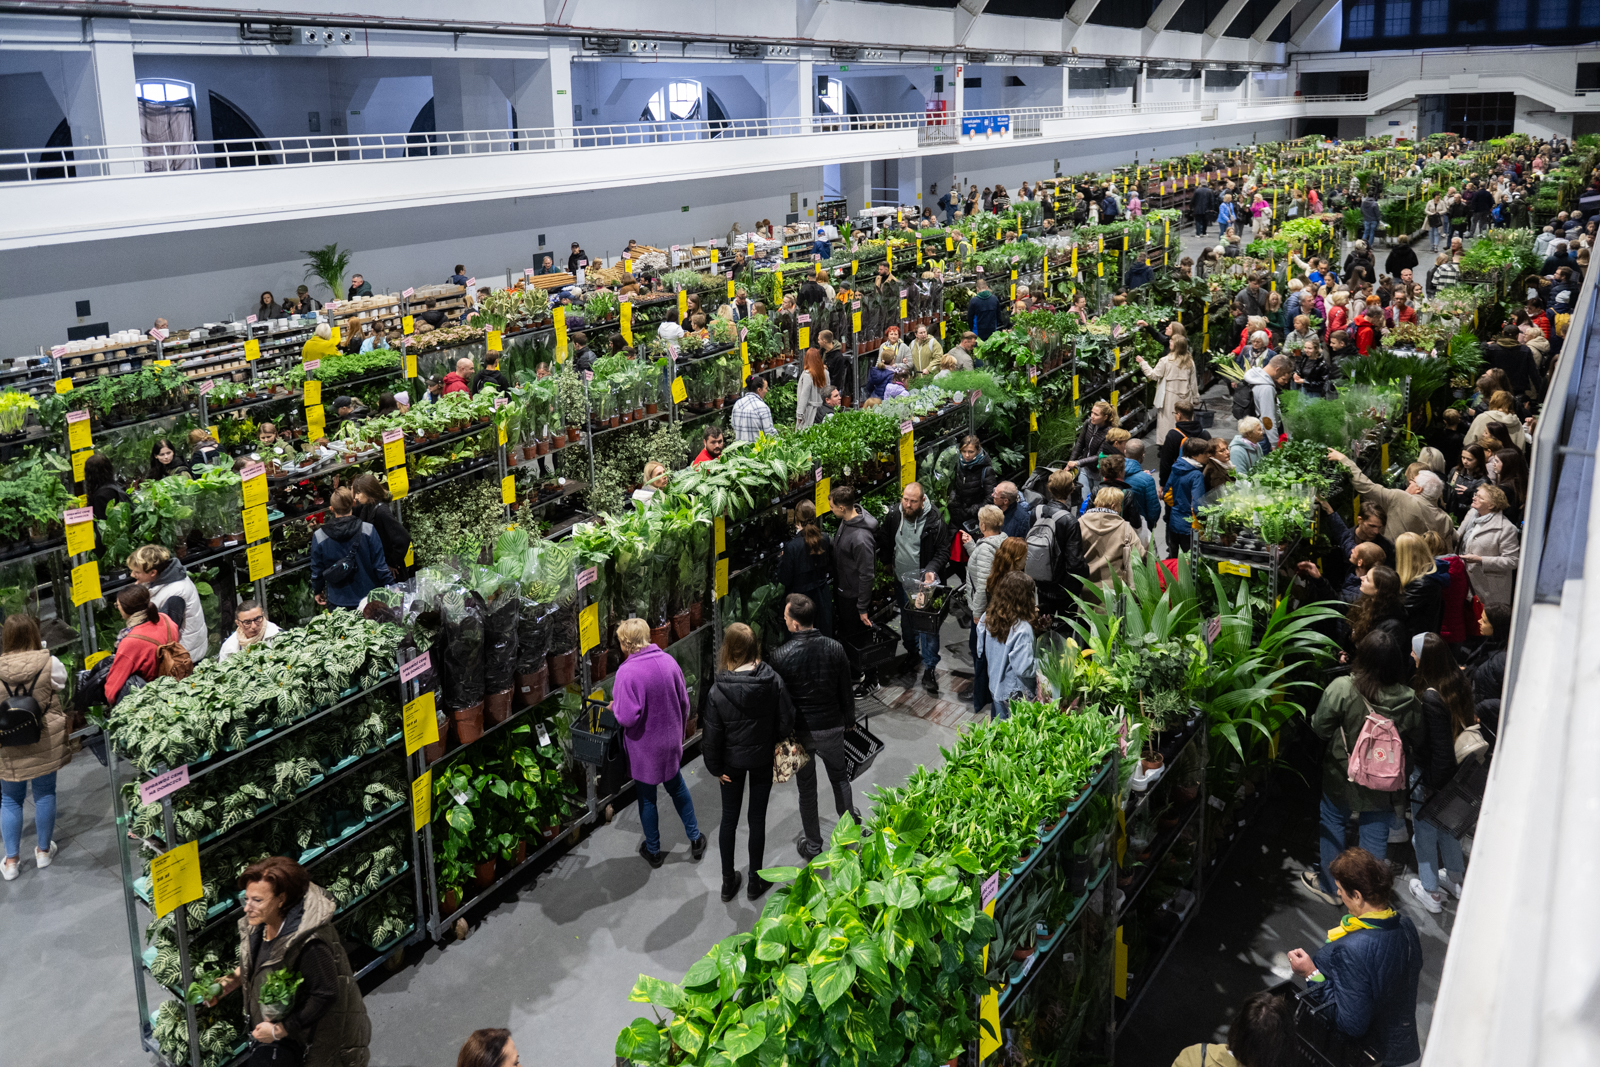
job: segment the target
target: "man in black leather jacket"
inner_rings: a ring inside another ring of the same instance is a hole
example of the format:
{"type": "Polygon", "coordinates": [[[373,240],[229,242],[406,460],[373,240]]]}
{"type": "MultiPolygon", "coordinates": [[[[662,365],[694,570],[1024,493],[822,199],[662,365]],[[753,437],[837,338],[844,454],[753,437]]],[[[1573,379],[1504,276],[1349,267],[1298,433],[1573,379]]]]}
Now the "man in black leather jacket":
{"type": "MultiPolygon", "coordinates": [[[[906,574],[920,572],[925,580],[942,580],[949,568],[952,534],[939,511],[928,501],[920,484],[914,481],[905,486],[899,506],[887,513],[875,534],[879,561],[896,575],[895,596],[897,605],[904,607],[908,600],[904,583],[906,574]],[[910,530],[902,544],[901,529],[909,525],[917,529],[916,545],[910,544],[910,530]]],[[[903,622],[902,633],[907,652],[919,652],[923,666],[922,685],[929,693],[939,693],[935,670],[940,658],[938,635],[916,632],[903,622]]]]}
{"type": "Polygon", "coordinates": [[[817,803],[817,761],[824,763],[834,794],[839,817],[849,813],[860,824],[861,814],[855,810],[843,739],[844,729],[855,724],[855,706],[850,665],[842,644],[814,629],[816,606],[810,598],[801,594],[790,594],[785,604],[784,621],[792,637],[777,649],[769,661],[783,681],[794,705],[796,737],[813,758],[796,773],[803,832],[796,849],[807,862],[823,850],[817,803]]]}

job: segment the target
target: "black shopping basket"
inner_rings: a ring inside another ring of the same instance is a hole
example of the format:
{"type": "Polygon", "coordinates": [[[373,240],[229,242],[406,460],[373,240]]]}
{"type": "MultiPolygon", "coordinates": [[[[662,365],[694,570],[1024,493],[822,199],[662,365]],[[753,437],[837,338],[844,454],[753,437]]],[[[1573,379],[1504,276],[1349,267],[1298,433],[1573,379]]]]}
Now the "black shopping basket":
{"type": "Polygon", "coordinates": [[[899,636],[884,626],[875,626],[869,630],[844,636],[843,642],[849,649],[862,669],[867,669],[889,665],[898,658],[899,636]]]}
{"type": "Polygon", "coordinates": [[[878,755],[884,748],[884,742],[869,731],[870,715],[846,728],[843,732],[842,739],[846,754],[846,767],[852,782],[873,765],[878,755]]]}

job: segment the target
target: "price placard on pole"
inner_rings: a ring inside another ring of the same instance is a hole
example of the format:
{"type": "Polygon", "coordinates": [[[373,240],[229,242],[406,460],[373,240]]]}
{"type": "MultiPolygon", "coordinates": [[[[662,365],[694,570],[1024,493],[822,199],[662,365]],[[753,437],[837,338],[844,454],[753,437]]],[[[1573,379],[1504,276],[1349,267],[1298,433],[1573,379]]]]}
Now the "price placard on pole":
{"type": "Polygon", "coordinates": [[[714,520],[714,550],[716,555],[723,555],[726,551],[726,543],[725,536],[726,530],[725,521],[722,516],[717,516],[714,520]]]}
{"type": "Polygon", "coordinates": [[[431,820],[431,804],[432,784],[431,769],[425,771],[412,784],[413,828],[414,832],[420,832],[431,820]]]}
{"type": "Polygon", "coordinates": [[[632,327],[632,319],[633,307],[631,301],[625,300],[621,302],[619,311],[620,317],[620,331],[627,344],[631,346],[634,342],[632,327]]]}
{"type": "Polygon", "coordinates": [[[100,599],[102,595],[98,561],[91,560],[73,567],[71,571],[71,595],[74,606],[80,606],[91,601],[100,599]]]}
{"type": "Polygon", "coordinates": [[[404,373],[406,378],[411,379],[418,377],[418,373],[417,356],[408,353],[405,357],[405,368],[404,373]]]}
{"type": "Polygon", "coordinates": [[[439,740],[435,693],[430,688],[403,706],[402,722],[404,739],[407,756],[414,753],[425,745],[435,743],[439,740]]]}
{"type": "Polygon", "coordinates": [[[66,414],[69,449],[74,452],[92,447],[92,437],[90,417],[90,413],[86,411],[71,411],[66,414]]]}
{"type": "Polygon", "coordinates": [[[198,841],[188,841],[155,858],[150,862],[152,905],[158,919],[181,906],[203,897],[198,841]]]}
{"type": "Polygon", "coordinates": [[[252,338],[246,341],[244,347],[244,357],[246,361],[253,361],[260,358],[260,343],[258,339],[252,338]]]}
{"type": "Polygon", "coordinates": [[[63,521],[66,537],[66,549],[69,556],[92,552],[95,545],[95,531],[93,509],[89,507],[70,509],[63,512],[63,521]]]}
{"type": "Polygon", "coordinates": [[[414,334],[414,315],[407,314],[402,317],[402,329],[403,335],[409,336],[414,334]]]}
{"type": "Polygon", "coordinates": [[[388,471],[387,486],[391,499],[397,500],[405,498],[409,492],[409,478],[407,468],[402,465],[388,471]]]}
{"type": "Polygon", "coordinates": [[[672,382],[671,393],[672,398],[675,403],[683,403],[687,401],[687,393],[685,381],[682,377],[675,377],[672,382]]]}
{"type": "Polygon", "coordinates": [[[716,599],[723,599],[728,595],[729,583],[729,561],[726,557],[716,560],[714,594],[716,599]]]}
{"type": "Polygon", "coordinates": [[[508,474],[502,478],[501,485],[501,494],[502,504],[508,505],[516,502],[516,495],[515,474],[508,474]]]}
{"type": "Polygon", "coordinates": [[[392,429],[384,432],[382,437],[385,469],[391,469],[405,464],[404,430],[399,429],[392,429]]]}
{"type": "Polygon", "coordinates": [[[266,506],[263,504],[252,507],[248,507],[243,510],[243,521],[245,538],[247,543],[253,543],[266,540],[269,536],[269,523],[266,506]]]}
{"type": "Polygon", "coordinates": [[[828,511],[831,506],[830,498],[831,494],[831,478],[823,475],[816,484],[814,503],[816,512],[820,515],[828,511]]]}
{"type": "Polygon", "coordinates": [[[502,335],[500,330],[488,330],[486,336],[486,351],[491,352],[498,352],[502,351],[502,335]]]}
{"type": "Polygon", "coordinates": [[[566,318],[566,307],[558,306],[553,309],[552,316],[556,339],[557,358],[558,362],[564,362],[567,357],[568,338],[566,318]]]}
{"type": "Polygon", "coordinates": [[[272,552],[271,540],[267,540],[249,547],[246,552],[249,576],[249,580],[254,582],[271,576],[275,570],[275,563],[272,552]]]}
{"type": "Polygon", "coordinates": [[[322,404],[322,383],[315,379],[307,379],[303,384],[303,403],[308,408],[322,404]]]}
{"type": "Polygon", "coordinates": [[[908,420],[901,424],[901,433],[899,446],[900,468],[900,481],[902,489],[916,479],[916,463],[915,458],[913,424],[908,420]]]}
{"type": "Polygon", "coordinates": [[[268,498],[268,488],[264,464],[256,462],[247,465],[240,471],[241,483],[242,505],[247,508],[265,504],[268,498]]]}
{"type": "Polygon", "coordinates": [[[599,603],[592,603],[583,608],[580,612],[579,622],[580,636],[580,652],[585,655],[600,644],[599,623],[599,603]]]}
{"type": "Polygon", "coordinates": [[[325,435],[325,414],[323,408],[320,404],[306,409],[308,437],[313,441],[325,435]]]}

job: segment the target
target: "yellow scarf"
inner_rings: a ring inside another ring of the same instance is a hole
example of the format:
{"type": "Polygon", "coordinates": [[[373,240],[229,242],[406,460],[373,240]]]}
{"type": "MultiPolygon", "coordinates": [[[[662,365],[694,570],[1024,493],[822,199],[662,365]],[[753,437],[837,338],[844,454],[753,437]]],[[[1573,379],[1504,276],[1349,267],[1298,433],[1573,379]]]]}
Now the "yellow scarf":
{"type": "MultiPolygon", "coordinates": [[[[1328,931],[1327,942],[1331,943],[1358,929],[1376,929],[1361,919],[1352,915],[1346,915],[1341,920],[1340,925],[1328,931]]],[[[1390,908],[1368,913],[1369,917],[1373,919],[1385,919],[1395,917],[1397,913],[1394,909],[1390,908]]]]}

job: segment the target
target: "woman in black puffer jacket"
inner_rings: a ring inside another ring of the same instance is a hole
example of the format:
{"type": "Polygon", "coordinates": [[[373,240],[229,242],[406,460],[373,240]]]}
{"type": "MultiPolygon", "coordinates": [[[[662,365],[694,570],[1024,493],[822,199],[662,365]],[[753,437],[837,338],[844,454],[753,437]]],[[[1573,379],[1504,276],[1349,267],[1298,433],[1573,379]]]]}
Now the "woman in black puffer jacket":
{"type": "Polygon", "coordinates": [[[766,810],[771,789],[775,746],[795,729],[795,710],[782,680],[770,666],[760,661],[760,645],[749,625],[735,623],[725,630],[716,683],[708,692],[702,720],[702,750],[705,768],[720,779],[722,808],[719,842],[723,871],[722,901],[732,901],[743,879],[735,869],[734,855],[738,820],[747,778],[751,792],[748,811],[749,899],[757,900],[771,885],[756,873],[763,867],[766,810]]]}
{"type": "Polygon", "coordinates": [[[992,502],[993,489],[999,480],[991,460],[984,451],[977,435],[971,434],[962,439],[959,448],[959,459],[953,476],[948,503],[950,525],[958,531],[976,523],[977,509],[992,502]]]}

